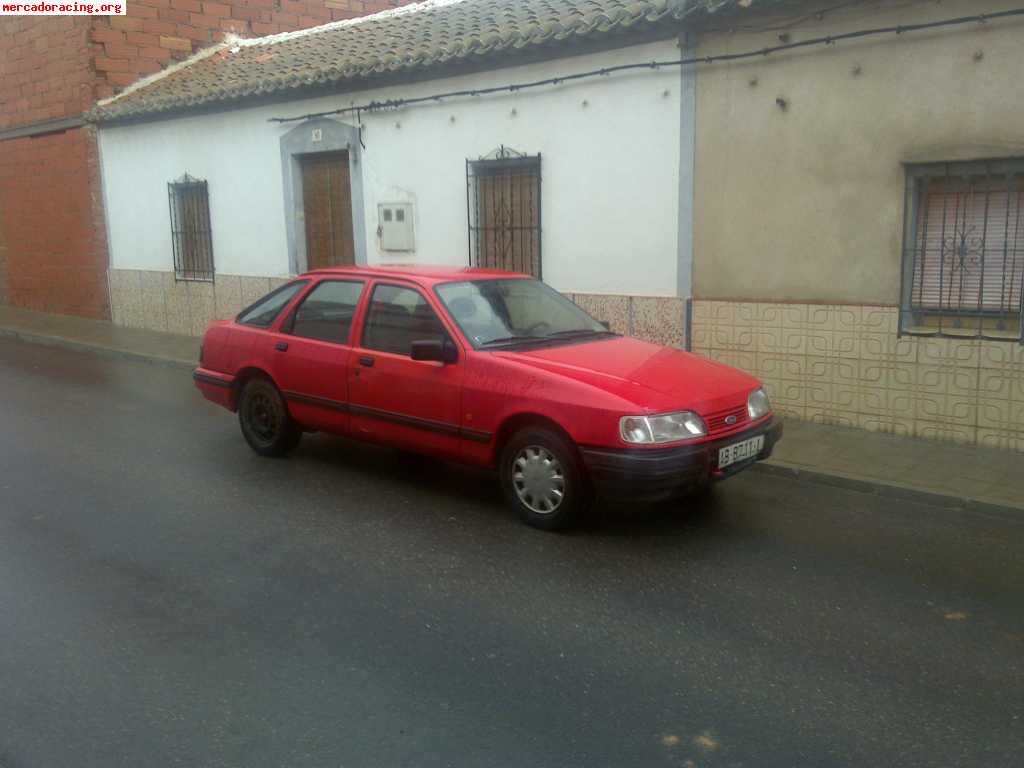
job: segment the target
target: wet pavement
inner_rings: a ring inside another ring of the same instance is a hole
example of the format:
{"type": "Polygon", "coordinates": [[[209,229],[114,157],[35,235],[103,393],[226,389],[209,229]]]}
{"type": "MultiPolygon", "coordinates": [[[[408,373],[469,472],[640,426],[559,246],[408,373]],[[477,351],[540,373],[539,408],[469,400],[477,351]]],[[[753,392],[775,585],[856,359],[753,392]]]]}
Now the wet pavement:
{"type": "MultiPolygon", "coordinates": [[[[785,477],[809,479],[849,489],[892,496],[945,507],[988,507],[990,511],[1024,510],[1024,472],[1019,471],[1024,454],[1017,451],[957,444],[806,421],[788,420],[785,440],[777,446],[772,458],[758,467],[785,477]]],[[[146,361],[190,369],[195,366],[200,340],[193,337],[120,326],[111,322],[44,313],[0,305],[0,337],[14,338],[48,346],[88,351],[107,357],[146,361]]]]}
{"type": "Polygon", "coordinates": [[[183,370],[0,340],[0,766],[568,766],[1021,765],[1024,756],[1024,516],[938,508],[748,472],[722,485],[707,499],[643,510],[601,509],[578,531],[556,536],[525,528],[503,507],[491,475],[322,436],[307,437],[291,459],[259,459],[243,443],[233,416],[203,401],[183,370]]]}

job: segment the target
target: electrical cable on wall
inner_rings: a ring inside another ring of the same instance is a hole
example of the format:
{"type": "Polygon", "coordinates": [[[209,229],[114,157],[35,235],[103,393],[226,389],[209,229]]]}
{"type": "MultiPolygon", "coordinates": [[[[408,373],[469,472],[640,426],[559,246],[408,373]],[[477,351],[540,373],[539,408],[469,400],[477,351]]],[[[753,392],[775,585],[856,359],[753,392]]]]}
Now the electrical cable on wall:
{"type": "Polygon", "coordinates": [[[818,37],[737,53],[616,65],[588,71],[552,77],[541,80],[476,89],[466,89],[439,93],[426,96],[366,102],[362,104],[292,117],[271,117],[270,122],[285,123],[296,122],[323,117],[354,113],[358,116],[382,110],[393,110],[424,103],[439,102],[446,99],[484,96],[499,93],[512,93],[547,86],[556,86],[563,83],[605,76],[626,71],[702,65],[763,57],[774,53],[821,45],[833,45],[837,42],[889,34],[903,34],[931,29],[986,23],[1007,18],[1024,16],[1024,7],[1008,10],[964,16],[937,21],[866,29],[818,37]]]}

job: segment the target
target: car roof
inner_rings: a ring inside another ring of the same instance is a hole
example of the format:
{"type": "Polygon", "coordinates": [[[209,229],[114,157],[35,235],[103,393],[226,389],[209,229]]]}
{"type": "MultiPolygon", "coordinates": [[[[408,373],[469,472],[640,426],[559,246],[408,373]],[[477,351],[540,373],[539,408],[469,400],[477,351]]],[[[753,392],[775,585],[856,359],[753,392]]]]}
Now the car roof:
{"type": "Polygon", "coordinates": [[[423,284],[435,284],[445,282],[490,279],[514,279],[531,278],[530,275],[503,270],[474,267],[431,265],[377,265],[375,266],[358,266],[323,268],[304,273],[308,276],[347,276],[400,278],[423,284]]]}

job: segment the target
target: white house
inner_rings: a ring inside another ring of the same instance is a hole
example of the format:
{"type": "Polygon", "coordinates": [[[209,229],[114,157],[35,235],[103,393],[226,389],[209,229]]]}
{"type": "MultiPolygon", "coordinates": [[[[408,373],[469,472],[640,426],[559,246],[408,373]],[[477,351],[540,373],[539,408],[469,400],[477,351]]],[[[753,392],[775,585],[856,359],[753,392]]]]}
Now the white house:
{"type": "Polygon", "coordinates": [[[1020,82],[1022,10],[1009,0],[960,0],[832,4],[821,0],[434,0],[358,20],[267,38],[225,43],[98,106],[90,117],[98,124],[108,226],[110,299],[116,323],[199,335],[210,318],[231,316],[278,281],[323,264],[400,262],[493,265],[534,273],[619,331],[688,349],[756,374],[786,417],[1024,451],[1024,145],[1020,137],[1021,100],[1006,98],[1020,82]]]}
{"type": "Polygon", "coordinates": [[[109,281],[113,319],[123,325],[199,335],[211,318],[229,317],[280,281],[311,268],[343,264],[424,263],[496,266],[534,273],[618,330],[682,346],[691,273],[694,107],[693,70],[657,65],[686,55],[681,20],[705,5],[661,0],[430,0],[373,16],[252,40],[229,40],[99,105],[92,117],[98,124],[110,257],[109,281]]]}

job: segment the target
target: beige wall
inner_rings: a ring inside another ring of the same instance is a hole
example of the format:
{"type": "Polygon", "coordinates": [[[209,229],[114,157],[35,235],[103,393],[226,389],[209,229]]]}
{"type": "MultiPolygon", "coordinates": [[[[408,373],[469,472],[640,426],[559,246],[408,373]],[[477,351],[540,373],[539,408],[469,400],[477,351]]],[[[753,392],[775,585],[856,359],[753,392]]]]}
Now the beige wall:
{"type": "MultiPolygon", "coordinates": [[[[727,65],[706,65],[698,70],[692,350],[746,370],[764,379],[777,409],[790,417],[898,434],[1024,451],[1024,347],[1015,341],[986,341],[897,335],[905,181],[904,163],[1024,156],[1024,21],[1009,20],[815,47],[727,65]]],[[[863,3],[801,22],[788,30],[792,42],[861,29],[939,20],[1015,7],[1004,0],[947,0],[943,2],[863,3]]],[[[769,33],[705,33],[698,42],[698,55],[745,51],[779,44],[781,28],[769,33]]],[[[751,13],[743,23],[761,28],[781,22],[751,13]]]]}
{"type": "MultiPolygon", "coordinates": [[[[694,253],[694,296],[700,299],[798,300],[808,302],[898,305],[904,184],[902,162],[1024,155],[1024,21],[1010,20],[822,46],[724,65],[701,66],[697,78],[694,253]],[[776,104],[777,97],[787,102],[785,111],[776,104]]],[[[1003,0],[946,0],[942,2],[864,3],[799,24],[790,31],[792,41],[866,28],[936,20],[1014,7],[1020,4],[1003,0]]],[[[706,33],[698,39],[698,55],[746,51],[780,43],[777,33],[706,33]]],[[[764,27],[772,20],[751,14],[744,23],[764,27]]]]}

